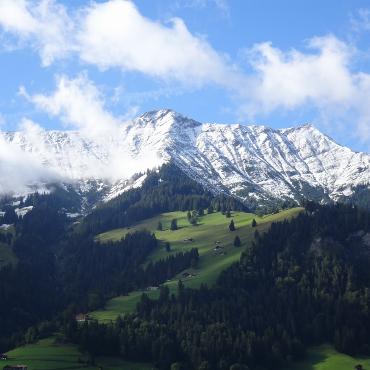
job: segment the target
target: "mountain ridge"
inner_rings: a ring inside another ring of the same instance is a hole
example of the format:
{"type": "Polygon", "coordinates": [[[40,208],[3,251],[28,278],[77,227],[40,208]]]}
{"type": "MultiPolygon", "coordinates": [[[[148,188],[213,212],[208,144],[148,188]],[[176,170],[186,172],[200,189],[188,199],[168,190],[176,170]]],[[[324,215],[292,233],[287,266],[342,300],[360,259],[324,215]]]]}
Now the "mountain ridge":
{"type": "Polygon", "coordinates": [[[283,129],[274,129],[267,126],[211,123],[202,123],[184,116],[170,109],[148,112],[122,126],[110,136],[90,138],[77,131],[42,130],[36,134],[30,135],[24,132],[0,132],[1,137],[9,144],[16,147],[29,155],[42,166],[56,173],[62,181],[75,183],[82,193],[90,189],[87,183],[95,182],[104,199],[111,199],[131,187],[138,187],[144,179],[146,170],[156,168],[171,161],[181,169],[190,177],[215,193],[225,193],[251,205],[276,199],[287,199],[298,201],[303,198],[319,201],[328,201],[351,195],[356,186],[369,184],[370,174],[370,155],[352,150],[339,144],[309,123],[283,129]],[[134,174],[142,173],[139,179],[130,180],[134,174]]]}

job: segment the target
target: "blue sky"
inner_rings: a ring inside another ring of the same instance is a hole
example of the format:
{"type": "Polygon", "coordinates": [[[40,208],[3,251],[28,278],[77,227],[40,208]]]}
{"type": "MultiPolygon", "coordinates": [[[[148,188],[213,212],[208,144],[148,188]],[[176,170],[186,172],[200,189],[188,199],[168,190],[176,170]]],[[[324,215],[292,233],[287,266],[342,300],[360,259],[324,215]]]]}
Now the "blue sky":
{"type": "Polygon", "coordinates": [[[275,128],[288,127],[309,121],[342,144],[350,146],[354,150],[370,151],[370,36],[370,1],[218,0],[116,0],[104,1],[0,0],[0,121],[2,130],[15,130],[30,124],[59,129],[93,129],[98,125],[106,125],[131,118],[148,110],[170,108],[200,121],[212,122],[264,124],[275,128]]]}

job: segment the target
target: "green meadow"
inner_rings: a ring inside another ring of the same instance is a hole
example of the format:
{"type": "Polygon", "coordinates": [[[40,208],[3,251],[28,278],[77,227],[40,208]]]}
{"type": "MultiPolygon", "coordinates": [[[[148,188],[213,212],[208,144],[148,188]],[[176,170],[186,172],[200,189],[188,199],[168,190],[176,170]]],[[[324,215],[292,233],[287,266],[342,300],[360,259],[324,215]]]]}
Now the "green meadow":
{"type": "Polygon", "coordinates": [[[69,369],[78,370],[97,370],[101,369],[106,370],[150,370],[154,367],[148,364],[138,363],[133,363],[121,360],[117,358],[97,358],[94,366],[85,364],[83,355],[78,350],[76,346],[67,344],[58,344],[55,337],[45,339],[41,340],[37,343],[19,347],[7,353],[9,359],[0,363],[1,367],[7,365],[23,364],[28,366],[28,370],[65,370],[69,369]]]}
{"type": "MultiPolygon", "coordinates": [[[[160,241],[159,246],[149,257],[147,262],[165,258],[169,255],[194,248],[198,249],[200,258],[197,266],[184,271],[170,281],[165,283],[172,292],[176,291],[179,278],[187,287],[199,288],[201,284],[213,285],[221,271],[225,269],[233,263],[238,261],[243,250],[254,239],[255,229],[262,233],[268,229],[272,222],[276,222],[293,217],[303,210],[301,208],[294,208],[261,217],[251,213],[239,212],[232,212],[231,219],[219,212],[207,214],[199,218],[198,224],[194,226],[187,221],[187,212],[168,212],[138,223],[132,227],[112,230],[99,235],[95,238],[102,243],[119,240],[128,233],[137,230],[146,229],[155,233],[156,237],[160,241]],[[178,230],[170,231],[170,224],[172,219],[176,219],[178,224],[178,230]],[[240,237],[242,243],[241,247],[234,247],[233,243],[236,235],[240,237]],[[228,226],[232,218],[237,229],[231,233],[228,226]],[[171,244],[171,251],[167,252],[164,246],[167,241],[171,244]],[[159,220],[162,224],[163,231],[157,230],[159,220]],[[252,228],[251,224],[254,218],[257,222],[257,226],[252,228]],[[215,252],[216,241],[220,247],[215,252]],[[187,278],[182,274],[188,273],[187,278]],[[191,242],[186,240],[192,238],[191,242]]],[[[133,311],[143,292],[135,291],[126,296],[122,296],[111,299],[102,310],[91,312],[92,317],[101,321],[114,320],[119,315],[133,311]]],[[[158,295],[158,291],[146,291],[145,293],[155,299],[158,295]]]]}
{"type": "Polygon", "coordinates": [[[370,357],[353,357],[337,352],[332,346],[328,345],[323,345],[316,347],[310,348],[307,353],[305,360],[301,362],[292,365],[285,370],[354,370],[356,365],[362,364],[364,370],[370,370],[370,357]]]}

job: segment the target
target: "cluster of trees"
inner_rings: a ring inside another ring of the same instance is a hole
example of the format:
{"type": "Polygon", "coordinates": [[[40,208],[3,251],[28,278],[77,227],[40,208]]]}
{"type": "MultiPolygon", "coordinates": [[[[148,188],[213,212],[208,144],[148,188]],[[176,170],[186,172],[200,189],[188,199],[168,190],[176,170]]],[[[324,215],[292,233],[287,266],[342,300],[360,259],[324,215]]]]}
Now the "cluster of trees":
{"type": "Polygon", "coordinates": [[[119,355],[129,359],[152,361],[159,369],[168,370],[173,366],[183,366],[187,369],[204,369],[227,370],[234,368],[271,369],[282,368],[289,360],[302,358],[306,346],[329,341],[339,350],[351,354],[369,353],[370,349],[370,247],[367,240],[370,230],[370,214],[354,207],[340,206],[322,206],[307,204],[307,211],[290,221],[273,224],[269,232],[262,235],[256,233],[257,239],[243,254],[239,263],[233,265],[222,274],[213,288],[202,287],[198,290],[187,289],[180,281],[177,295],[170,295],[166,288],[161,288],[160,300],[152,300],[144,295],[134,315],[127,315],[111,325],[94,324],[78,327],[69,333],[70,338],[94,355],[119,355]]]}
{"type": "Polygon", "coordinates": [[[9,206],[4,207],[3,212],[5,212],[3,217],[1,219],[1,223],[8,224],[14,224],[18,222],[18,217],[14,209],[14,207],[7,205],[9,206]]]}
{"type": "Polygon", "coordinates": [[[48,193],[41,194],[36,192],[27,196],[24,200],[22,197],[19,201],[20,202],[19,207],[32,206],[36,207],[48,205],[46,206],[52,207],[56,209],[64,209],[70,212],[78,212],[81,208],[81,196],[75,191],[71,185],[65,188],[55,185],[52,192],[48,193]]]}
{"type": "Polygon", "coordinates": [[[199,259],[198,249],[193,248],[189,251],[176,253],[158,261],[148,263],[144,271],[145,272],[146,280],[144,283],[144,286],[154,285],[157,286],[169,279],[173,278],[175,276],[182,271],[190,267],[196,267],[199,259]]]}
{"type": "Polygon", "coordinates": [[[127,234],[121,241],[102,244],[95,241],[93,237],[71,235],[65,238],[59,243],[57,255],[58,267],[58,276],[65,301],[69,303],[75,302],[80,312],[96,309],[95,305],[99,305],[109,297],[124,294],[140,286],[144,285],[147,278],[140,267],[147,257],[157,246],[157,241],[153,234],[146,231],[141,231],[127,234]],[[96,299],[93,308],[89,302],[89,298],[91,294],[99,295],[100,299],[96,299]]]}
{"type": "Polygon", "coordinates": [[[0,242],[7,244],[11,244],[13,238],[13,234],[9,232],[5,232],[0,233],[0,242]]]}
{"type": "Polygon", "coordinates": [[[353,193],[349,196],[342,196],[340,200],[340,201],[347,204],[355,204],[355,205],[364,209],[370,210],[370,189],[369,185],[358,185],[353,189],[353,193]]]}

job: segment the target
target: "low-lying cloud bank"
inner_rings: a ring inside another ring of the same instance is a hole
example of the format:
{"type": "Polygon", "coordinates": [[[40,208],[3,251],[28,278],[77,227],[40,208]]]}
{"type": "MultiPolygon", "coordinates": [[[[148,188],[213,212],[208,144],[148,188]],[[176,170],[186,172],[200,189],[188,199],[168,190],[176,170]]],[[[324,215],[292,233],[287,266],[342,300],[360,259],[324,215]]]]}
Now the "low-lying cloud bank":
{"type": "Polygon", "coordinates": [[[25,152],[17,146],[6,141],[3,136],[0,135],[0,171],[1,175],[0,188],[0,195],[9,194],[25,194],[35,187],[38,189],[42,189],[44,184],[48,184],[54,181],[58,181],[62,178],[57,173],[43,166],[38,159],[31,154],[25,152]]]}
{"type": "Polygon", "coordinates": [[[60,118],[66,127],[73,130],[65,133],[69,136],[64,137],[63,133],[49,132],[36,123],[28,119],[24,118],[20,124],[18,133],[9,135],[0,132],[0,173],[2,177],[0,188],[0,194],[12,193],[19,194],[28,192],[36,185],[58,181],[73,183],[77,180],[97,179],[113,183],[119,180],[127,179],[137,173],[159,166],[162,162],[157,153],[141,148],[139,155],[131,151],[130,143],[127,142],[124,129],[128,122],[109,113],[105,107],[105,101],[92,81],[83,74],[74,79],[70,79],[65,76],[59,76],[56,80],[56,89],[51,93],[30,95],[24,87],[20,87],[20,93],[38,108],[51,116],[60,118]]]}

